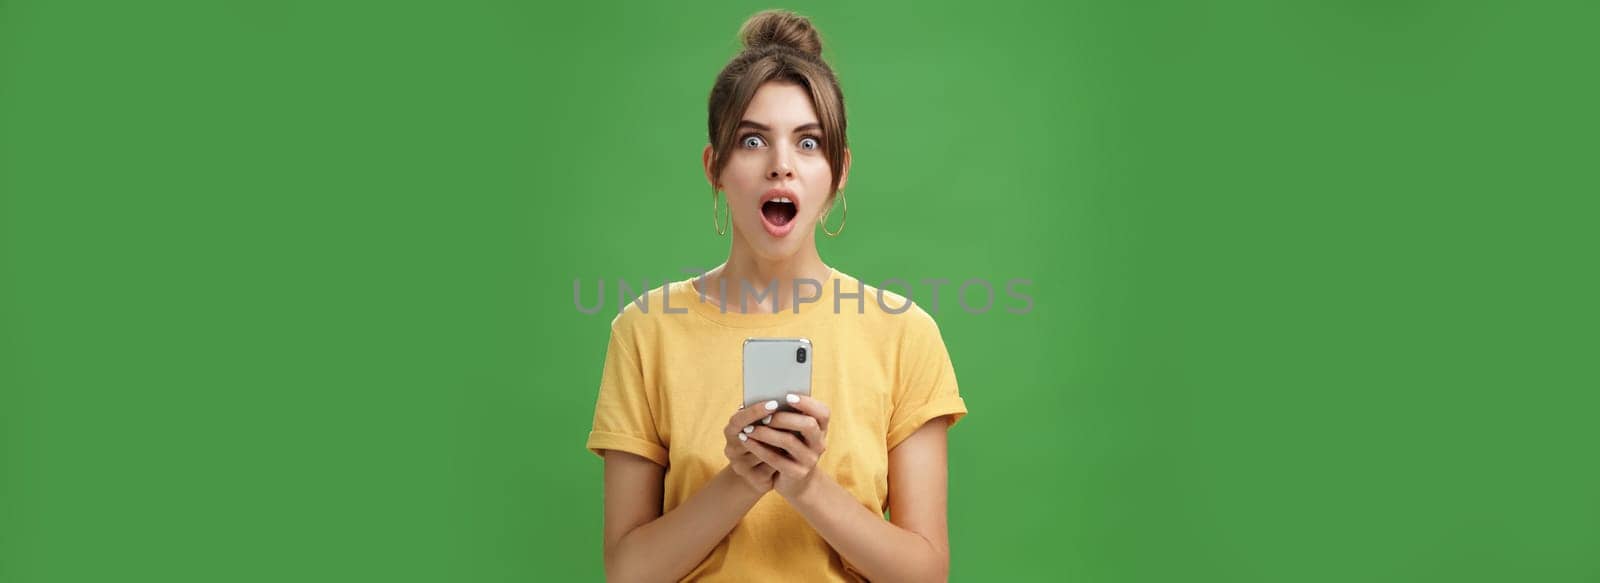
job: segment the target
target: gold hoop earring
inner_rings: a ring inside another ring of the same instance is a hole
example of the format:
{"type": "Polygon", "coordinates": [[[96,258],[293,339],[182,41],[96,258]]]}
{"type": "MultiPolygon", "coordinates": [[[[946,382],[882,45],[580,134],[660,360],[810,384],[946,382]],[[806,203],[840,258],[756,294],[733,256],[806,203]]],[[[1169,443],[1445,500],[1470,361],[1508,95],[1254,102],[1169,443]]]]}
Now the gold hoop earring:
{"type": "Polygon", "coordinates": [[[828,237],[835,237],[842,233],[847,222],[848,208],[847,200],[841,190],[838,197],[839,201],[843,207],[841,221],[836,231],[830,231],[826,224],[827,217],[831,214],[833,206],[823,213],[820,222],[823,230],[828,237]]]}
{"type": "Polygon", "coordinates": [[[714,189],[713,196],[713,223],[715,232],[720,236],[725,236],[727,232],[727,228],[731,226],[731,207],[725,212],[719,214],[718,196],[721,192],[714,189]]]}

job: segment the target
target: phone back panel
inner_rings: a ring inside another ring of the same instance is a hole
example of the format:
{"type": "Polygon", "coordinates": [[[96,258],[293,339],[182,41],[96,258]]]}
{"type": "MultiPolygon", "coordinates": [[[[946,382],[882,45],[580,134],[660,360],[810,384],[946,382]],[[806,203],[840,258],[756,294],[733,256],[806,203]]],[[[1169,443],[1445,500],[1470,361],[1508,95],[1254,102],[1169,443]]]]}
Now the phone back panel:
{"type": "Polygon", "coordinates": [[[743,379],[744,405],[748,406],[761,401],[777,400],[784,411],[796,411],[784,399],[789,392],[810,396],[812,369],[815,355],[808,338],[748,338],[743,345],[743,379]],[[805,354],[804,362],[800,362],[798,354],[801,349],[805,354]]]}

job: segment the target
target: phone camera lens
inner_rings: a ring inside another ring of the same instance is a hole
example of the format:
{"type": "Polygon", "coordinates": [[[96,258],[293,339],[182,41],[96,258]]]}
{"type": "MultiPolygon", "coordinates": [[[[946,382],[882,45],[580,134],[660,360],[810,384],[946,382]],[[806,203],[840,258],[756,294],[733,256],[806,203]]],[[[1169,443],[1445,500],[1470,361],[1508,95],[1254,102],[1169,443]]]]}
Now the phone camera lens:
{"type": "Polygon", "coordinates": [[[798,348],[797,351],[796,358],[798,363],[806,363],[806,348],[798,348]]]}

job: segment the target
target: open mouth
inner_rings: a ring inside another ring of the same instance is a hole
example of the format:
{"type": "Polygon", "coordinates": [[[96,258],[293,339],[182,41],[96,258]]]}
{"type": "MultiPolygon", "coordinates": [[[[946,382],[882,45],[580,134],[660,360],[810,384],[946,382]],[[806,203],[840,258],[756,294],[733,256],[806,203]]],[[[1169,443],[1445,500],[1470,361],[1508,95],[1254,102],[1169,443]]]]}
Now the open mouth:
{"type": "Polygon", "coordinates": [[[777,227],[787,226],[796,216],[798,211],[797,206],[792,200],[786,197],[779,197],[765,202],[761,206],[761,212],[766,221],[777,227]]]}
{"type": "Polygon", "coordinates": [[[793,190],[782,187],[775,187],[767,191],[761,196],[759,209],[762,219],[762,225],[764,229],[771,237],[782,238],[794,231],[798,214],[798,198],[793,190]]]}

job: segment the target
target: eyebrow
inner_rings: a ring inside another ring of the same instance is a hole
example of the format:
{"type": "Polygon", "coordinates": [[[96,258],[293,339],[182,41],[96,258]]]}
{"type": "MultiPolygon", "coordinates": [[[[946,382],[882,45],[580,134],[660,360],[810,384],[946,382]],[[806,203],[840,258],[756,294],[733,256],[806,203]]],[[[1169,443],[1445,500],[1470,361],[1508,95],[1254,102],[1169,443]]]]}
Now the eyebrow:
{"type": "MultiPolygon", "coordinates": [[[[771,131],[770,127],[760,123],[750,120],[741,120],[738,125],[739,128],[750,127],[762,131],[771,131]]],[[[799,132],[807,130],[821,130],[820,124],[815,122],[804,124],[794,128],[793,132],[799,132]]]]}

